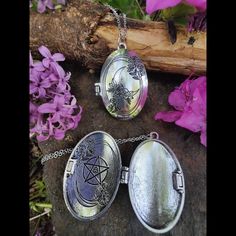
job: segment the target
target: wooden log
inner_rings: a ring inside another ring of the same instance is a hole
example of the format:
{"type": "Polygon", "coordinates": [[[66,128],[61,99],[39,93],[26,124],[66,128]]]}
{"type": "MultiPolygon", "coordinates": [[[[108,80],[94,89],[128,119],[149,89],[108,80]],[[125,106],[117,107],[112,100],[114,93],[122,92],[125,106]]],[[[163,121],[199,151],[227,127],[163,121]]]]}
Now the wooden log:
{"type": "MultiPolygon", "coordinates": [[[[40,45],[44,45],[48,46],[52,52],[60,52],[64,54],[67,59],[77,60],[87,67],[94,69],[99,69],[109,54],[117,48],[118,31],[116,22],[109,10],[100,4],[88,1],[80,1],[72,0],[63,12],[52,12],[41,14],[34,12],[30,12],[30,48],[34,55],[40,45]]],[[[177,40],[175,44],[171,44],[165,22],[140,21],[128,18],[127,23],[128,27],[127,40],[127,46],[129,50],[135,50],[149,70],[159,70],[165,72],[184,74],[189,74],[193,72],[196,74],[201,75],[206,73],[206,33],[202,32],[198,32],[188,33],[184,27],[177,27],[177,40]],[[195,41],[192,45],[188,44],[189,37],[194,37],[195,41]]]]}

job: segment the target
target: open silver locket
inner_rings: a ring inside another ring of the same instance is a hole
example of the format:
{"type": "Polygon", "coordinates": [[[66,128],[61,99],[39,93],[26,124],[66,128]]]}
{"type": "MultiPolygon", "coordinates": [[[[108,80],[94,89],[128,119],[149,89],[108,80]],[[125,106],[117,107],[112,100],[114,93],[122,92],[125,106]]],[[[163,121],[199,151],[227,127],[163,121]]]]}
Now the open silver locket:
{"type": "Polygon", "coordinates": [[[147,97],[148,89],[148,82],[146,70],[140,58],[133,52],[126,49],[126,47],[122,48],[118,47],[118,49],[109,55],[102,67],[99,83],[95,83],[95,87],[96,95],[100,95],[107,110],[112,116],[122,120],[126,120],[131,119],[138,115],[142,109],[145,103],[147,97]]]}
{"type": "Polygon", "coordinates": [[[109,208],[114,200],[118,190],[120,183],[127,184],[131,203],[135,213],[141,223],[149,230],[156,233],[164,233],[172,229],[176,224],[179,219],[182,212],[185,198],[185,189],[184,176],[180,165],[173,151],[163,142],[153,136],[139,144],[132,156],[129,168],[122,166],[120,150],[114,138],[106,132],[100,131],[95,131],[85,136],[75,147],[67,163],[65,170],[63,184],[63,192],[66,205],[71,214],[80,221],[89,221],[94,220],[103,215],[109,208]]]}

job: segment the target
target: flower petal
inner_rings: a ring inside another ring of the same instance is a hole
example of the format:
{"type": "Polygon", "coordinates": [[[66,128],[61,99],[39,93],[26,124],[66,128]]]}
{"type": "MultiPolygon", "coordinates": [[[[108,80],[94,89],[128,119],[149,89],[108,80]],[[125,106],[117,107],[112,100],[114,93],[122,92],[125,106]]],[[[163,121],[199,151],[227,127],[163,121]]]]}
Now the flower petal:
{"type": "Polygon", "coordinates": [[[206,0],[186,0],[187,3],[191,5],[196,7],[197,8],[202,11],[206,10],[206,6],[207,8],[206,4],[206,0]]]}
{"type": "Polygon", "coordinates": [[[201,144],[202,144],[206,147],[207,146],[206,137],[206,131],[202,131],[200,136],[201,144]]]}
{"type": "Polygon", "coordinates": [[[55,82],[59,80],[58,76],[57,76],[53,73],[52,72],[49,76],[49,78],[51,82],[55,82]]]}
{"type": "Polygon", "coordinates": [[[47,88],[51,87],[52,84],[51,83],[49,79],[50,78],[45,78],[47,79],[43,79],[40,84],[42,86],[40,87],[47,88]]]}
{"type": "Polygon", "coordinates": [[[37,10],[39,13],[43,13],[46,9],[46,5],[44,0],[40,0],[38,1],[37,10]]]}
{"type": "Polygon", "coordinates": [[[205,84],[206,82],[206,76],[201,76],[196,79],[192,80],[190,87],[191,93],[194,93],[195,89],[199,87],[200,86],[202,85],[200,84],[205,84]]]}
{"type": "Polygon", "coordinates": [[[40,72],[44,71],[45,69],[42,63],[40,62],[36,62],[34,65],[34,69],[40,72]]]}
{"type": "Polygon", "coordinates": [[[56,105],[53,103],[45,103],[41,105],[38,107],[38,112],[43,113],[52,113],[56,112],[56,105]]]}
{"type": "Polygon", "coordinates": [[[183,112],[182,116],[175,122],[175,124],[192,131],[194,132],[198,132],[201,131],[203,119],[205,119],[199,114],[197,114],[192,111],[192,109],[188,109],[188,111],[183,112]]]}
{"type": "Polygon", "coordinates": [[[63,79],[65,75],[65,72],[63,68],[56,62],[52,62],[50,63],[53,69],[59,77],[63,79]]]}
{"type": "Polygon", "coordinates": [[[47,0],[47,7],[52,10],[54,9],[54,5],[52,1],[53,0],[47,0]]]}
{"type": "Polygon", "coordinates": [[[54,55],[53,53],[52,59],[55,61],[64,61],[65,59],[64,55],[60,53],[55,53],[54,55]]]}
{"type": "Polygon", "coordinates": [[[170,7],[176,6],[178,4],[183,0],[146,0],[146,11],[149,15],[158,10],[163,9],[170,7]]]}
{"type": "Polygon", "coordinates": [[[60,129],[55,129],[54,131],[54,135],[55,139],[60,140],[62,140],[63,139],[65,135],[65,131],[60,129]]]}
{"type": "Polygon", "coordinates": [[[30,83],[30,94],[33,94],[37,92],[38,90],[38,88],[34,85],[36,84],[30,83]]]}
{"type": "Polygon", "coordinates": [[[52,56],[51,53],[48,48],[42,45],[42,46],[38,48],[40,49],[38,49],[41,55],[45,57],[46,58],[50,58],[52,56]]]}
{"type": "Polygon", "coordinates": [[[180,111],[168,111],[166,112],[160,112],[156,114],[154,119],[157,120],[161,119],[162,120],[168,122],[173,122],[180,118],[182,114],[182,112],[180,111]]]}
{"type": "Polygon", "coordinates": [[[45,57],[42,61],[43,66],[47,68],[49,68],[50,63],[50,59],[46,58],[45,57]]]}
{"type": "Polygon", "coordinates": [[[39,93],[39,97],[42,98],[44,98],[46,96],[46,92],[44,88],[43,87],[39,87],[38,89],[39,93]]]}
{"type": "Polygon", "coordinates": [[[184,109],[184,107],[186,103],[186,98],[184,94],[183,94],[179,88],[176,89],[172,92],[170,94],[168,100],[169,104],[173,106],[176,110],[183,111],[184,109]]]}

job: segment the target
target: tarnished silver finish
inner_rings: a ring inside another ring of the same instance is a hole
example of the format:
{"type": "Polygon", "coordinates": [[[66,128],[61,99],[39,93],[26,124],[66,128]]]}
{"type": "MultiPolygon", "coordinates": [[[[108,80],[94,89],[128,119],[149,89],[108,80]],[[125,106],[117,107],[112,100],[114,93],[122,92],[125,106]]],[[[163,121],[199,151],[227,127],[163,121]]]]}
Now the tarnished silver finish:
{"type": "Polygon", "coordinates": [[[164,233],[172,229],[179,219],[183,208],[185,196],[184,178],[182,170],[178,161],[175,155],[167,145],[161,141],[156,139],[151,139],[142,142],[136,149],[132,157],[129,169],[129,179],[128,183],[130,199],[134,210],[137,216],[143,225],[151,231],[157,233],[164,233]]]}
{"type": "Polygon", "coordinates": [[[95,84],[96,95],[101,95],[104,104],[109,113],[113,116],[117,118],[127,120],[137,116],[142,109],[145,103],[147,97],[148,87],[148,81],[146,71],[144,66],[140,58],[135,54],[130,53],[126,48],[120,48],[112,53],[106,60],[102,68],[100,79],[100,83],[95,84]]]}
{"type": "Polygon", "coordinates": [[[141,223],[149,230],[156,233],[164,233],[172,229],[178,221],[182,212],[185,198],[185,189],[184,176],[180,165],[175,155],[172,151],[164,142],[160,141],[158,133],[152,132],[148,135],[143,135],[132,138],[115,140],[108,134],[102,131],[96,131],[87,135],[77,144],[68,161],[65,169],[63,185],[63,192],[66,205],[71,214],[78,219],[84,221],[93,220],[104,214],[113,201],[117,192],[120,183],[128,185],[130,200],[136,214],[141,223]],[[122,167],[120,153],[117,143],[121,144],[127,142],[139,141],[144,140],[136,149],[131,159],[129,167],[122,167]]]}
{"type": "Polygon", "coordinates": [[[120,182],[121,166],[121,159],[118,147],[113,138],[107,133],[101,131],[97,131],[87,135],[77,144],[70,157],[67,163],[64,175],[63,188],[63,192],[66,205],[68,209],[75,218],[83,221],[96,219],[108,209],[115,197],[120,182]]]}

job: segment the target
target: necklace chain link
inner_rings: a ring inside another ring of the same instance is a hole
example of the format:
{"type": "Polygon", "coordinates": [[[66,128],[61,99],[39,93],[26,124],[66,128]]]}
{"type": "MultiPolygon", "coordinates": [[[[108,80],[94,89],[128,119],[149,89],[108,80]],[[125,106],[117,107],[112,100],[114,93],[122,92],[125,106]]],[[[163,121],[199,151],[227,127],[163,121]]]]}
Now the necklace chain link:
{"type": "Polygon", "coordinates": [[[122,45],[126,47],[125,43],[127,32],[127,25],[126,14],[122,13],[122,18],[120,17],[115,9],[116,8],[114,8],[108,4],[105,4],[105,6],[106,6],[112,11],[114,16],[115,16],[117,23],[119,31],[119,35],[118,44],[119,44],[118,46],[122,45]],[[123,28],[121,24],[121,19],[123,18],[123,28]]]}
{"type": "MultiPolygon", "coordinates": [[[[133,137],[125,139],[115,139],[115,142],[119,145],[129,142],[133,142],[145,140],[151,138],[159,138],[159,135],[157,133],[153,132],[151,133],[146,135],[142,135],[135,137],[133,137]]],[[[72,152],[74,148],[68,148],[64,149],[61,149],[52,153],[47,154],[42,156],[41,163],[42,164],[43,164],[47,161],[51,159],[54,159],[62,157],[63,155],[72,153],[72,152]]]]}

